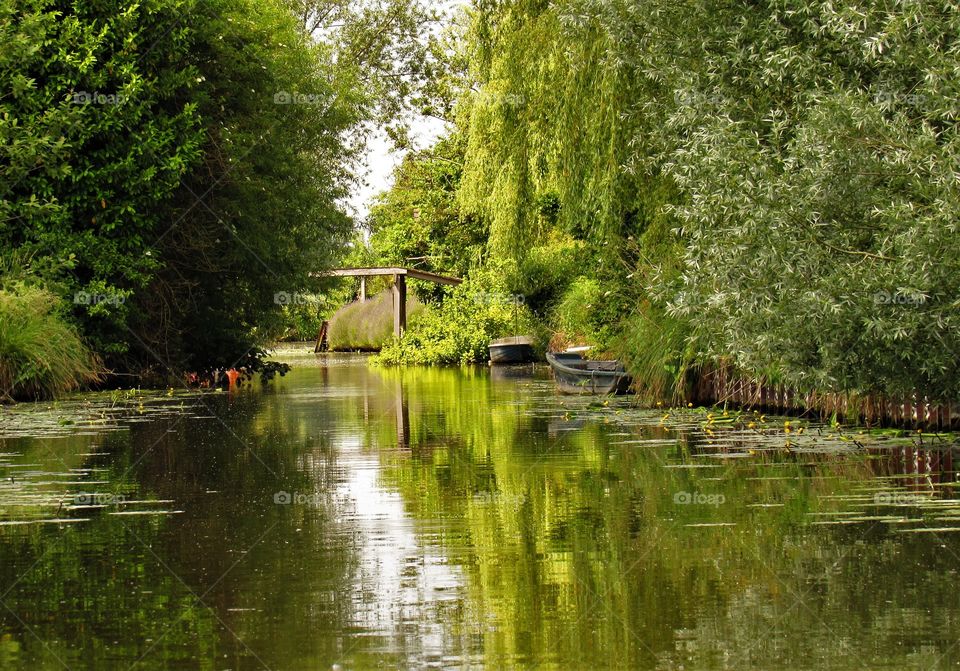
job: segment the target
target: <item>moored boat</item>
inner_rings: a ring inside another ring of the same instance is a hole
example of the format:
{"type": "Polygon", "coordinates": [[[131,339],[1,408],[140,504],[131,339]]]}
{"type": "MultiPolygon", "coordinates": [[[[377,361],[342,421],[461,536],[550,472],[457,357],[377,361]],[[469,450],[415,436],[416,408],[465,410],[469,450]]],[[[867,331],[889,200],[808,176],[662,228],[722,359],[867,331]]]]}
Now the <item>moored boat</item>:
{"type": "Polygon", "coordinates": [[[524,363],[533,361],[534,355],[532,339],[526,336],[513,336],[494,340],[489,343],[490,364],[503,364],[524,363]]]}
{"type": "Polygon", "coordinates": [[[632,379],[619,362],[614,360],[599,361],[584,359],[579,353],[554,353],[548,352],[546,356],[554,375],[558,387],[561,392],[571,394],[623,394],[629,392],[632,379]]]}

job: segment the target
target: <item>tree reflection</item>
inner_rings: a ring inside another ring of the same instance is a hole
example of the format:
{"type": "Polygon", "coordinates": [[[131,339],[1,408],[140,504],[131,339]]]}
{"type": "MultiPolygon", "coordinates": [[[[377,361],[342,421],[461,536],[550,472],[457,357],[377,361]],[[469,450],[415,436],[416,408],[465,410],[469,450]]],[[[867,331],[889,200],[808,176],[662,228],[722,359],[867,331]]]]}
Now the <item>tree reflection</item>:
{"type": "Polygon", "coordinates": [[[960,517],[951,495],[953,451],[924,445],[883,450],[797,451],[742,435],[720,444],[694,429],[663,426],[656,415],[596,400],[558,398],[549,383],[535,378],[493,379],[482,369],[384,370],[334,364],[295,372],[271,389],[210,398],[194,413],[134,423],[122,432],[64,438],[57,448],[19,443],[23,463],[41,463],[43,469],[88,469],[111,490],[137,499],[174,502],[147,507],[175,514],[124,517],[93,510],[84,524],[0,528],[0,669],[69,668],[274,668],[457,668],[667,668],[945,666],[958,663],[955,575],[960,559],[957,534],[899,533],[901,516],[960,517]],[[924,494],[929,506],[880,505],[891,490],[924,494]]]}
{"type": "MultiPolygon", "coordinates": [[[[381,452],[385,480],[402,492],[414,516],[447,521],[444,533],[431,533],[423,542],[438,543],[466,572],[468,583],[462,618],[450,626],[483,642],[483,659],[492,669],[517,664],[543,664],[560,668],[663,668],[757,665],[791,669],[799,659],[812,659],[816,665],[849,666],[918,659],[947,663],[958,658],[943,636],[956,628],[931,624],[913,600],[921,600],[928,609],[957,609],[951,590],[935,589],[960,564],[960,545],[948,535],[946,550],[919,538],[897,535],[881,523],[812,527],[809,522],[856,487],[876,488],[875,475],[903,461],[903,455],[885,451],[880,459],[849,453],[831,456],[765,452],[747,460],[715,460],[714,468],[668,468],[716,451],[695,434],[675,435],[674,449],[617,446],[613,428],[597,413],[563,411],[554,400],[517,385],[491,385],[480,375],[467,384],[457,370],[381,372],[406,383],[411,410],[411,453],[381,452]],[[721,505],[677,505],[676,494],[711,494],[721,505]],[[910,632],[909,650],[904,651],[904,632],[910,632]]],[[[630,439],[655,441],[671,435],[652,423],[632,429],[630,439]]],[[[383,446],[383,435],[370,439],[383,446]]]]}

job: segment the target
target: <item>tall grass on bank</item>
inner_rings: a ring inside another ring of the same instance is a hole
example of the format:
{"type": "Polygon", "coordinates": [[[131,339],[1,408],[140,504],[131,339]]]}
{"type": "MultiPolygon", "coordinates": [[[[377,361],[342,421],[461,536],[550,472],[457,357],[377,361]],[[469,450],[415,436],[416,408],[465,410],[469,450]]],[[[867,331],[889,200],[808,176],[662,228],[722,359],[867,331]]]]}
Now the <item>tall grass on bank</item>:
{"type": "Polygon", "coordinates": [[[691,386],[696,379],[699,367],[688,341],[690,328],[687,322],[672,317],[657,309],[641,309],[629,318],[612,346],[634,378],[634,391],[643,402],[651,404],[657,401],[675,403],[687,397],[691,386]]]}
{"type": "Polygon", "coordinates": [[[17,285],[0,290],[0,402],[10,402],[14,400],[37,400],[51,398],[77,388],[84,384],[99,381],[103,372],[99,359],[85,345],[74,328],[56,313],[60,299],[52,293],[39,287],[17,285]]]}
{"type": "MultiPolygon", "coordinates": [[[[328,338],[329,348],[336,351],[377,351],[393,339],[393,298],[390,290],[385,290],[368,301],[351,303],[337,311],[330,319],[328,338]]],[[[422,304],[413,296],[407,296],[407,321],[423,310],[422,304]]]]}

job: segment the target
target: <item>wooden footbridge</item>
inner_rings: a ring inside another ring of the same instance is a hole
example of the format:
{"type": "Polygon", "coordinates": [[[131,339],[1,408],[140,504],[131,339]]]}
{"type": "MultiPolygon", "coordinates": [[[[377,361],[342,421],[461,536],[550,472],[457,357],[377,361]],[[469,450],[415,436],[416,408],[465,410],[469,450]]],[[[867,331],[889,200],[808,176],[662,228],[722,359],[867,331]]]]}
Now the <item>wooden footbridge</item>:
{"type": "Polygon", "coordinates": [[[394,320],[394,335],[399,338],[406,329],[406,301],[407,297],[406,286],[406,278],[410,278],[448,285],[457,285],[461,283],[461,279],[404,267],[374,267],[370,268],[349,268],[330,270],[316,275],[331,277],[359,277],[361,282],[360,289],[360,301],[366,301],[366,278],[376,276],[393,276],[392,292],[394,320]]]}

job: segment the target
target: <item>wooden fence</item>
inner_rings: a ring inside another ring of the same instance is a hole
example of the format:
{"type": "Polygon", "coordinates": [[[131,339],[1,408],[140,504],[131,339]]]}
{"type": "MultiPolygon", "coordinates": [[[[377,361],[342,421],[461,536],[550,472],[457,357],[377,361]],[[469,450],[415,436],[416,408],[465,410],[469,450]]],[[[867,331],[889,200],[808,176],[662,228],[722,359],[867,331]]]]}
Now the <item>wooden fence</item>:
{"type": "Polygon", "coordinates": [[[891,398],[873,394],[864,396],[851,393],[800,393],[785,386],[766,384],[740,376],[728,368],[718,368],[701,372],[692,388],[692,402],[704,405],[721,405],[726,404],[778,414],[815,416],[827,420],[834,417],[846,423],[861,423],[871,427],[893,427],[929,430],[960,430],[960,403],[934,401],[924,396],[915,394],[904,398],[891,398]]]}

